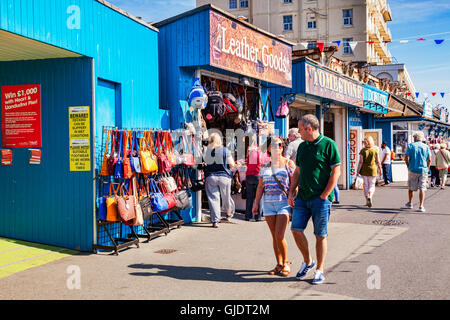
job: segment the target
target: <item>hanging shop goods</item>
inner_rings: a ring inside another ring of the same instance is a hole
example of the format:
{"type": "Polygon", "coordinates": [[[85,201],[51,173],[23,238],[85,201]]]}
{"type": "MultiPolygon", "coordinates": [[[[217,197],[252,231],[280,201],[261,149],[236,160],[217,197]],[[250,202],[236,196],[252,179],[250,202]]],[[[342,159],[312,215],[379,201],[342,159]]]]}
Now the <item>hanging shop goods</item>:
{"type": "Polygon", "coordinates": [[[203,87],[200,82],[200,78],[195,78],[194,83],[190,91],[188,100],[189,102],[189,106],[194,109],[204,109],[206,106],[208,101],[208,97],[203,87]]]}
{"type": "Polygon", "coordinates": [[[289,105],[287,101],[282,97],[280,99],[280,105],[279,105],[276,113],[276,117],[279,118],[285,118],[289,116],[289,105]]]}

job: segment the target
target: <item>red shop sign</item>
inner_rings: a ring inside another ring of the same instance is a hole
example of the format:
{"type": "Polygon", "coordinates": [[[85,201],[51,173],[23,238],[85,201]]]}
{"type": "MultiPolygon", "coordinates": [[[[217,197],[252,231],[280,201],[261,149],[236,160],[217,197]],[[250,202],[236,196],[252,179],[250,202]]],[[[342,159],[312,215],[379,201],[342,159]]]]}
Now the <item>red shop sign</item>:
{"type": "Polygon", "coordinates": [[[5,148],[41,148],[41,92],[40,85],[36,84],[32,85],[1,86],[1,113],[2,135],[2,146],[5,148]]]}

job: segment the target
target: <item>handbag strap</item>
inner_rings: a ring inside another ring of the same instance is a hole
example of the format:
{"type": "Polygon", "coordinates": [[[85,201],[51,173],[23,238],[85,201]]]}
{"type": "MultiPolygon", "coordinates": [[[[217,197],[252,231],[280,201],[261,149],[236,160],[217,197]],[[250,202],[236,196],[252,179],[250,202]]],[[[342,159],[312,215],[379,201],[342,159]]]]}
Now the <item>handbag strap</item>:
{"type": "Polygon", "coordinates": [[[106,157],[108,147],[109,143],[109,139],[111,134],[111,129],[108,129],[107,132],[107,136],[105,148],[104,153],[104,157],[106,157]]]}
{"type": "Polygon", "coordinates": [[[118,155],[119,159],[123,157],[123,130],[120,130],[118,136],[119,134],[119,142],[118,155]]]}
{"type": "Polygon", "coordinates": [[[114,155],[116,142],[117,130],[113,130],[115,131],[112,131],[112,142],[111,153],[111,157],[115,156],[114,155]]]}
{"type": "Polygon", "coordinates": [[[113,185],[116,183],[110,183],[109,192],[109,196],[112,196],[111,192],[111,188],[112,188],[114,192],[114,196],[116,197],[120,189],[121,184],[119,183],[116,191],[116,189],[115,189],[113,185]]]}

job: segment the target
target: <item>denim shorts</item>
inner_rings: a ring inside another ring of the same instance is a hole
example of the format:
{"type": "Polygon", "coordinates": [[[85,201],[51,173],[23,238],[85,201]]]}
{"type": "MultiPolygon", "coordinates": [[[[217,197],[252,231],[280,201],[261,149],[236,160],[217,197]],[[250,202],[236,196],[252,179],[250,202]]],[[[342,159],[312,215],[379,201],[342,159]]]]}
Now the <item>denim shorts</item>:
{"type": "Polygon", "coordinates": [[[284,214],[289,216],[290,215],[290,211],[291,209],[288,203],[288,201],[284,200],[286,201],[272,202],[263,202],[263,210],[264,216],[270,216],[284,214]]]}
{"type": "Polygon", "coordinates": [[[327,227],[330,215],[331,207],[331,203],[328,199],[324,200],[319,197],[318,198],[308,201],[304,201],[297,198],[293,210],[292,221],[291,226],[291,230],[298,231],[303,231],[306,229],[309,219],[312,217],[314,229],[314,234],[318,237],[327,237],[327,227]]]}

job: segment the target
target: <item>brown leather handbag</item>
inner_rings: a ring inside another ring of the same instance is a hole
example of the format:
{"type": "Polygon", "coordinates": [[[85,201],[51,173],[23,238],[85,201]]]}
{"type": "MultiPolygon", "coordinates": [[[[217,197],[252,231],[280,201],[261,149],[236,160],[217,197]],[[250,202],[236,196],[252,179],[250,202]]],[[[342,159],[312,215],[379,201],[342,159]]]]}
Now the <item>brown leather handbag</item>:
{"type": "Polygon", "coordinates": [[[109,174],[108,164],[108,160],[110,156],[111,155],[107,154],[109,143],[109,139],[111,134],[111,130],[109,128],[107,131],[107,137],[106,144],[103,157],[100,175],[103,176],[108,176],[109,174]]]}

